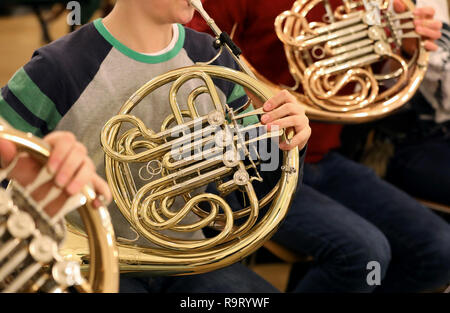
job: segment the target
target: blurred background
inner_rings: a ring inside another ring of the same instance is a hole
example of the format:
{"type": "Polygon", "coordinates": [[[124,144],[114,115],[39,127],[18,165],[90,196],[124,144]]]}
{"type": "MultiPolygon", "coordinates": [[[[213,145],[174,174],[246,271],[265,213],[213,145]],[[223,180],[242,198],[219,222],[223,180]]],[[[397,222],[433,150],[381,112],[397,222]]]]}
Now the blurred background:
{"type": "MultiPolygon", "coordinates": [[[[67,5],[72,1],[64,0],[0,0],[0,86],[4,86],[16,71],[30,59],[34,50],[46,44],[63,36],[79,27],[68,25],[67,18],[70,11],[66,9],[67,5]]],[[[111,10],[115,0],[79,0],[81,11],[81,24],[84,24],[96,18],[104,16],[111,10]]]]}

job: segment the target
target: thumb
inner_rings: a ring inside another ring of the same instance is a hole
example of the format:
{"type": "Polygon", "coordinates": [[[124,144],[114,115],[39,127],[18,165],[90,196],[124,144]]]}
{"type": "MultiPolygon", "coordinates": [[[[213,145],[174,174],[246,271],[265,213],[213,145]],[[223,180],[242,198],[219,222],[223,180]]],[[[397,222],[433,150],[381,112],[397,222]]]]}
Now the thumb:
{"type": "Polygon", "coordinates": [[[3,168],[7,166],[14,158],[17,152],[17,150],[15,144],[6,140],[2,139],[0,139],[0,160],[1,162],[0,167],[3,168]]]}
{"type": "Polygon", "coordinates": [[[406,6],[403,2],[402,0],[394,0],[394,9],[396,13],[401,13],[405,11],[406,10],[406,6]]]}

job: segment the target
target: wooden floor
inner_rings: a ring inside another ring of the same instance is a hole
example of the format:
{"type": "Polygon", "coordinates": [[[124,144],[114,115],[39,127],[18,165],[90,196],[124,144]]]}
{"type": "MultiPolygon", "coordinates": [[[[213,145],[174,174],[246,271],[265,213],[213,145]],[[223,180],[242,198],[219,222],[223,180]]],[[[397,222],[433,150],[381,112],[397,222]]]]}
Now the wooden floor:
{"type": "Polygon", "coordinates": [[[288,283],[289,273],[290,273],[291,265],[286,263],[270,263],[268,264],[259,264],[251,267],[253,271],[258,274],[269,282],[280,291],[285,291],[288,283]]]}

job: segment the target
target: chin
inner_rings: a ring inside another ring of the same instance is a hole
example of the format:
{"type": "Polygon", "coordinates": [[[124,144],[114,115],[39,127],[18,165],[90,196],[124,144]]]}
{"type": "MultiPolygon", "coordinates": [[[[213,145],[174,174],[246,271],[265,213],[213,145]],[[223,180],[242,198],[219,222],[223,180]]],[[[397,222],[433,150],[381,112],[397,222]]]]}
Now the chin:
{"type": "Polygon", "coordinates": [[[185,24],[189,23],[192,19],[194,15],[194,9],[189,8],[191,9],[187,10],[178,16],[178,20],[177,23],[184,24],[185,24]]]}

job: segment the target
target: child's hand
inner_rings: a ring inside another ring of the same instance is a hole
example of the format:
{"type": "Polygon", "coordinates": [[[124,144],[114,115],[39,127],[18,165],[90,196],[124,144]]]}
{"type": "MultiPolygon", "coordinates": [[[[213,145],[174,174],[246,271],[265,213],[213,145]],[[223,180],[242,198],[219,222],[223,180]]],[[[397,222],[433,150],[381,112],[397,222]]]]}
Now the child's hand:
{"type": "MultiPolygon", "coordinates": [[[[431,7],[424,7],[420,8],[416,8],[413,12],[414,16],[415,16],[414,21],[415,29],[416,33],[422,36],[425,41],[424,45],[426,50],[432,51],[436,51],[439,47],[433,42],[441,37],[442,22],[438,20],[434,19],[435,10],[431,7]]],[[[403,47],[404,51],[411,55],[413,54],[416,49],[416,44],[414,39],[409,38],[403,40],[403,47]]],[[[394,9],[397,13],[401,13],[406,10],[406,6],[402,0],[394,0],[394,9]]]]}
{"type": "MultiPolygon", "coordinates": [[[[107,205],[111,200],[111,195],[107,183],[97,175],[92,161],[87,155],[87,150],[82,144],[78,142],[72,133],[66,132],[55,131],[43,139],[51,146],[51,154],[47,163],[48,170],[55,175],[53,181],[37,188],[36,192],[31,195],[38,201],[44,198],[50,189],[55,185],[64,190],[64,193],[53,202],[46,207],[46,212],[52,217],[70,196],[79,193],[86,184],[91,183],[96,192],[98,197],[94,202],[94,206],[98,207],[102,205],[103,200],[107,205]]],[[[31,157],[23,157],[18,160],[17,164],[9,174],[9,178],[12,178],[25,187],[35,179],[42,166],[39,162],[31,157]]],[[[2,162],[2,167],[7,166],[13,159],[17,152],[15,145],[12,143],[4,140],[0,140],[0,154],[2,162]]]]}
{"type": "Polygon", "coordinates": [[[261,122],[267,126],[270,131],[271,126],[276,125],[280,128],[285,129],[293,128],[295,131],[295,136],[291,139],[289,143],[285,142],[280,143],[280,149],[285,150],[290,150],[298,146],[300,150],[304,148],[311,134],[311,129],[309,125],[309,121],[305,114],[304,108],[299,104],[297,100],[292,94],[285,90],[284,90],[268,100],[263,106],[264,111],[268,112],[261,117],[261,122]]]}

